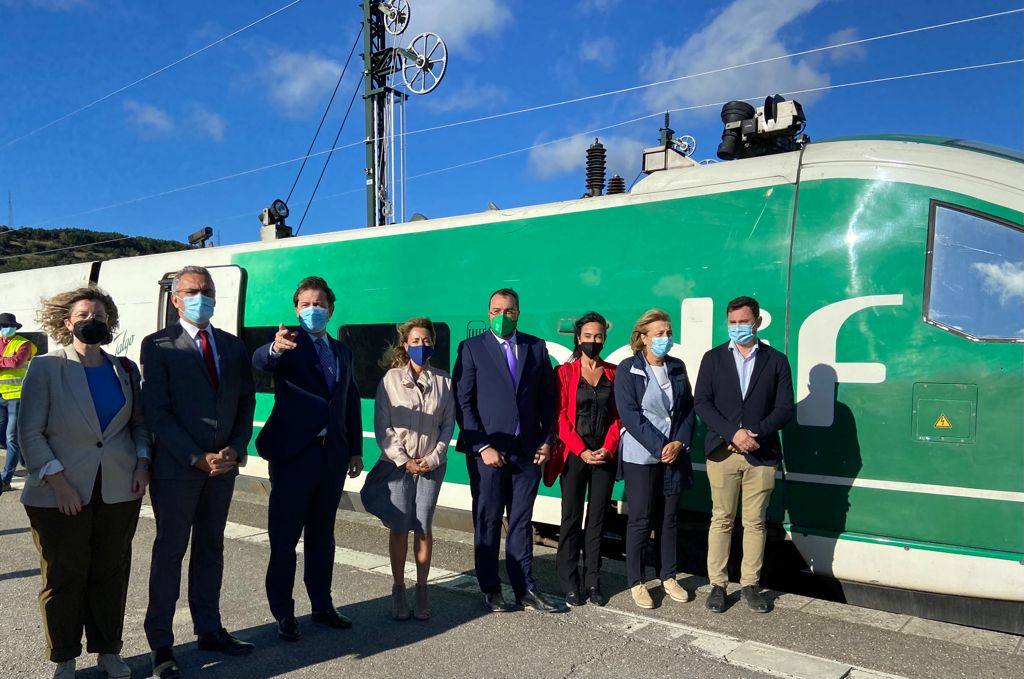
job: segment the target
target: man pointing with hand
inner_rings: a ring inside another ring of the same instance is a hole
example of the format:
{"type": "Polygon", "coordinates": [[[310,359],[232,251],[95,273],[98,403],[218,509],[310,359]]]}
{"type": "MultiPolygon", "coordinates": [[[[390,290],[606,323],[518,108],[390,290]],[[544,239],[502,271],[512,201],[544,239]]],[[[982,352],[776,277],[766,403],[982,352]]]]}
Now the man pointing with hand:
{"type": "Polygon", "coordinates": [[[254,368],[274,375],[275,393],[274,408],[255,442],[258,453],[268,461],[271,484],[268,523],[271,553],[266,576],[266,588],[270,609],[278,624],[278,636],[287,641],[298,641],[302,635],[295,617],[293,594],[296,565],[296,548],[300,535],[304,535],[304,580],[311,605],[313,622],[335,629],[348,629],[353,623],[336,611],[332,602],[331,591],[335,552],[334,525],[346,475],[355,478],[362,470],[362,427],[360,401],[354,378],[351,350],[328,335],[326,329],[334,310],[335,296],[324,279],[314,276],[301,280],[292,300],[302,331],[291,330],[280,324],[273,341],[256,350],[251,360],[254,368]]]}

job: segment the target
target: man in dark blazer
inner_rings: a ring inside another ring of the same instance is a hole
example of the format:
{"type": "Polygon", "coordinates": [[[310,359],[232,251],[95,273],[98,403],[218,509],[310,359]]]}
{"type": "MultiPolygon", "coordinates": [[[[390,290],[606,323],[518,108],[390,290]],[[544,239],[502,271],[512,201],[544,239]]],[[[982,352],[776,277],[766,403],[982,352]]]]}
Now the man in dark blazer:
{"type": "Polygon", "coordinates": [[[541,475],[541,465],[549,458],[557,411],[553,369],[543,340],[515,330],[520,313],[518,293],[506,288],[491,294],[488,310],[490,330],[461,342],[453,375],[457,405],[456,414],[460,430],[456,449],[466,454],[473,502],[475,570],[488,609],[497,613],[512,610],[502,595],[498,561],[503,516],[507,509],[506,567],[517,604],[545,612],[557,610],[536,588],[532,573],[532,513],[541,475]]]}
{"type": "Polygon", "coordinates": [[[209,322],[214,310],[216,290],[208,270],[188,265],[173,277],[170,300],[179,315],[179,322],[144,338],[141,348],[143,375],[142,398],[145,420],[154,437],[153,474],[150,490],[157,532],[153,548],[149,587],[149,603],[144,625],[153,656],[154,676],[165,679],[181,676],[171,649],[174,643],[172,623],[180,589],[181,565],[191,536],[188,601],[200,649],[239,655],[251,653],[253,646],[230,635],[222,625],[219,604],[224,565],[223,556],[224,531],[238,467],[245,463],[255,407],[255,390],[247,353],[242,342],[235,336],[213,327],[209,322]]]}
{"type": "Polygon", "coordinates": [[[742,499],[743,553],[741,568],[742,598],[754,612],[767,612],[770,606],[758,588],[765,543],[765,517],[782,451],[779,433],[794,414],[794,402],[790,364],[786,356],[757,338],[757,330],[761,324],[760,307],[755,298],[743,296],[732,300],[727,306],[727,318],[730,341],[708,351],[702,359],[694,395],[696,412],[707,426],[705,450],[713,507],[709,532],[708,573],[713,588],[706,605],[714,613],[725,609],[728,563],[733,525],[738,502],[742,499]]]}
{"type": "Polygon", "coordinates": [[[300,535],[304,535],[304,580],[311,605],[313,622],[337,629],[351,628],[351,621],[337,612],[330,598],[335,550],[334,525],[346,475],[356,477],[362,470],[362,429],[360,399],[355,382],[351,350],[328,335],[325,329],[334,309],[335,295],[321,277],[307,277],[300,282],[292,300],[302,330],[289,330],[282,324],[273,341],[257,349],[252,358],[253,367],[274,375],[275,399],[272,411],[256,440],[257,452],[269,462],[271,487],[268,521],[271,554],[266,575],[266,590],[271,611],[278,623],[278,636],[287,641],[297,641],[302,637],[294,613],[293,591],[296,567],[296,548],[300,535]]]}

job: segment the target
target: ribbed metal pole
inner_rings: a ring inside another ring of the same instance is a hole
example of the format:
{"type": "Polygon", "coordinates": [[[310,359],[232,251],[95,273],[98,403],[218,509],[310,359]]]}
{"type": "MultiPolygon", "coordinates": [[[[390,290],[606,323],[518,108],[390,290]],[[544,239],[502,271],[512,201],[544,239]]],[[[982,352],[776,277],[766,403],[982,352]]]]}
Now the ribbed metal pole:
{"type": "Polygon", "coordinates": [[[372,12],[377,0],[364,0],[362,4],[363,12],[363,35],[364,87],[365,143],[366,203],[367,226],[377,226],[376,193],[376,168],[374,127],[375,117],[375,103],[373,94],[374,82],[372,76],[373,39],[372,30],[372,12]]]}

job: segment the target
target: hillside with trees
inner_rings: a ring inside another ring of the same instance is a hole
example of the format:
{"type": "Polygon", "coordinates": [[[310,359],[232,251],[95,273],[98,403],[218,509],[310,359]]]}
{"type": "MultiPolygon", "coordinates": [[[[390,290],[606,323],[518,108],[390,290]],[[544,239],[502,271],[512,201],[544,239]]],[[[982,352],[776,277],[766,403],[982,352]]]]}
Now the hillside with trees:
{"type": "Polygon", "coordinates": [[[0,224],[0,273],[93,261],[101,261],[134,256],[182,250],[187,248],[186,244],[178,241],[139,237],[129,237],[122,233],[94,231],[77,228],[47,229],[26,227],[13,229],[0,224]]]}

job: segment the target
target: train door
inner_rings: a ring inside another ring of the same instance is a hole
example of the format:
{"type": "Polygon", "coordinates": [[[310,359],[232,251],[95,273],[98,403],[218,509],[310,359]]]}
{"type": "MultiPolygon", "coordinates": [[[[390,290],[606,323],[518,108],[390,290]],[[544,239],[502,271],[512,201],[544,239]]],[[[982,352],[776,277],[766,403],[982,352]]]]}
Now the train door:
{"type": "MultiPolygon", "coordinates": [[[[217,328],[238,336],[243,324],[245,278],[245,270],[236,265],[206,266],[213,279],[216,290],[216,304],[215,311],[210,323],[217,328]]],[[[160,289],[160,329],[178,321],[178,313],[171,302],[171,290],[175,273],[168,273],[159,281],[160,289]]]]}

